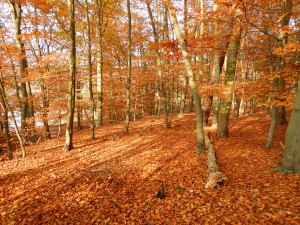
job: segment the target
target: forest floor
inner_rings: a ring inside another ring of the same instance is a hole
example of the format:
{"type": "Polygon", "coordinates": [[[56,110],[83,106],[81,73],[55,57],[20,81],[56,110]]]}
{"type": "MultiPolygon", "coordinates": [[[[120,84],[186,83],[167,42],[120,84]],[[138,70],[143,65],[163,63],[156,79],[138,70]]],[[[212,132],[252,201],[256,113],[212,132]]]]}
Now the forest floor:
{"type": "Polygon", "coordinates": [[[281,161],[282,150],[279,143],[284,140],[286,125],[277,126],[274,147],[269,150],[263,149],[271,119],[262,113],[251,115],[244,115],[230,123],[230,137],[226,139],[213,140],[220,169],[229,179],[218,189],[206,189],[206,155],[196,155],[195,114],[185,114],[183,118],[173,117],[171,130],[163,127],[163,117],[149,117],[130,124],[130,134],[123,135],[123,123],[106,125],[96,130],[97,140],[91,142],[89,128],[74,134],[75,149],[69,152],[62,152],[64,138],[43,141],[27,147],[28,157],[18,160],[15,155],[14,160],[0,162],[0,214],[2,224],[154,224],[300,224],[300,175],[283,175],[267,171],[271,168],[276,167],[281,161]],[[160,199],[155,197],[161,182],[165,185],[166,198],[160,199]]]}

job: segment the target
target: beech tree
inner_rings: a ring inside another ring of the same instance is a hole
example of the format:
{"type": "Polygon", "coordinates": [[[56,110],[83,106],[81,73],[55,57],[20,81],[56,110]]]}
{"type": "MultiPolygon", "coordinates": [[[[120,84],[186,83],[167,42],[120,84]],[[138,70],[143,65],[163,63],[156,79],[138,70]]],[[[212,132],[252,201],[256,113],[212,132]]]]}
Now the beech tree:
{"type": "Polygon", "coordinates": [[[28,66],[26,54],[24,46],[24,43],[22,39],[21,25],[22,19],[22,7],[20,1],[10,0],[9,3],[11,9],[11,13],[14,27],[14,31],[17,48],[20,54],[19,59],[20,75],[23,80],[21,83],[21,87],[22,99],[21,101],[22,107],[21,111],[22,131],[25,132],[25,128],[29,128],[30,132],[30,140],[34,142],[37,140],[36,135],[32,133],[32,129],[34,129],[35,125],[33,103],[31,98],[32,98],[31,88],[30,83],[27,79],[27,72],[28,66]],[[31,118],[32,122],[28,124],[27,118],[31,118]],[[27,127],[30,125],[32,127],[27,127]]]}
{"type": "Polygon", "coordinates": [[[298,81],[296,95],[292,111],[286,132],[285,137],[285,142],[284,151],[283,162],[278,168],[274,169],[284,174],[289,173],[300,173],[300,134],[299,130],[300,124],[300,79],[298,79],[298,81]]]}
{"type": "Polygon", "coordinates": [[[131,58],[131,32],[132,34],[131,27],[131,15],[130,0],[126,0],[127,8],[128,26],[128,34],[127,53],[127,70],[126,89],[126,109],[125,128],[125,134],[128,133],[129,129],[130,115],[130,111],[131,103],[130,105],[131,97],[131,89],[130,91],[131,83],[131,63],[132,65],[131,58]]]}
{"type": "Polygon", "coordinates": [[[179,25],[175,11],[170,1],[166,0],[164,2],[168,8],[172,22],[173,22],[175,32],[180,45],[181,50],[186,70],[189,80],[189,84],[192,94],[194,98],[196,111],[197,137],[197,153],[200,154],[205,152],[204,140],[203,133],[203,116],[201,102],[201,98],[198,92],[196,83],[194,77],[191,64],[187,50],[186,44],[179,25]]]}
{"type": "MultiPolygon", "coordinates": [[[[281,10],[283,15],[281,19],[280,18],[281,27],[277,41],[277,47],[282,48],[287,41],[287,32],[282,29],[284,29],[289,25],[290,17],[290,16],[292,9],[293,1],[291,0],[287,0],[289,1],[281,1],[281,10]]],[[[265,146],[267,149],[271,147],[273,143],[273,141],[276,125],[278,123],[286,123],[285,114],[285,109],[282,105],[278,108],[276,105],[272,105],[271,108],[271,122],[268,134],[268,137],[265,146]],[[280,109],[279,111],[278,113],[278,109],[280,109]]],[[[284,84],[284,79],[281,77],[277,78],[275,78],[272,82],[273,90],[276,91],[276,89],[282,89],[284,84]]],[[[282,70],[282,59],[279,55],[279,57],[276,57],[275,72],[278,73],[282,70]]],[[[270,100],[274,101],[278,98],[274,95],[270,100]]]]}
{"type": "Polygon", "coordinates": [[[227,65],[225,77],[225,82],[224,99],[222,99],[219,113],[217,137],[221,138],[228,137],[229,135],[229,131],[228,127],[229,123],[229,119],[230,109],[232,101],[232,89],[231,87],[233,83],[236,71],[236,67],[240,38],[241,33],[239,21],[237,19],[235,20],[231,38],[229,44],[227,55],[227,65]]]}
{"type": "Polygon", "coordinates": [[[68,0],[69,23],[69,30],[70,52],[70,56],[69,60],[70,68],[69,87],[68,98],[68,112],[66,128],[66,141],[63,150],[66,151],[73,149],[73,127],[74,119],[75,97],[75,88],[76,80],[76,47],[75,42],[76,44],[75,37],[75,19],[74,21],[75,9],[74,0],[68,0]]]}

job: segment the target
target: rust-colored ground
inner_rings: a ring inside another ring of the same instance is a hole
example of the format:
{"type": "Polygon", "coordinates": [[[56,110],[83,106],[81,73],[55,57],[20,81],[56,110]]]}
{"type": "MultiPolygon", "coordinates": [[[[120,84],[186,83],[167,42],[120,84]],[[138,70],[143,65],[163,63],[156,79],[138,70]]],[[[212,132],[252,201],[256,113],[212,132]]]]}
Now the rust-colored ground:
{"type": "Polygon", "coordinates": [[[75,133],[75,149],[67,153],[62,152],[64,141],[62,136],[60,141],[53,139],[27,148],[28,157],[19,161],[16,167],[16,157],[10,161],[0,162],[0,207],[2,224],[170,224],[300,224],[300,175],[283,176],[277,173],[269,173],[268,169],[276,166],[281,160],[282,151],[279,142],[284,140],[285,126],[278,126],[274,147],[268,151],[263,148],[270,120],[264,114],[246,115],[237,120],[232,121],[230,127],[230,139],[213,140],[217,154],[217,159],[221,170],[229,178],[221,188],[214,190],[204,188],[206,181],[206,155],[196,155],[195,118],[194,114],[187,114],[182,118],[173,117],[172,129],[168,130],[163,128],[163,118],[149,117],[131,124],[130,134],[123,135],[123,124],[109,124],[96,130],[97,141],[89,141],[89,129],[75,133]],[[166,185],[166,199],[154,198],[161,183],[166,185]]]}

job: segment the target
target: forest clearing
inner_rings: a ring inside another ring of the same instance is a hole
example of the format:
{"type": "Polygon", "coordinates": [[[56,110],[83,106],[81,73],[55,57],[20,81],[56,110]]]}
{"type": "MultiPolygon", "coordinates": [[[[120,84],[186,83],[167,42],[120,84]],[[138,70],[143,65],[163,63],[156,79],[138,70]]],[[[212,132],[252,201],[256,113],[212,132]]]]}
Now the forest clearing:
{"type": "Polygon", "coordinates": [[[270,120],[264,113],[243,115],[240,119],[230,121],[230,138],[213,140],[220,168],[226,175],[228,179],[219,189],[206,189],[206,154],[196,155],[195,114],[186,114],[181,119],[174,116],[171,129],[165,129],[163,118],[152,116],[133,123],[129,134],[123,135],[123,123],[115,124],[108,124],[96,129],[97,140],[89,141],[89,129],[74,133],[74,141],[75,149],[69,152],[60,151],[65,141],[53,138],[28,147],[28,156],[20,161],[16,167],[16,159],[0,163],[0,191],[1,218],[2,224],[296,224],[300,224],[300,174],[284,175],[268,170],[277,166],[282,160],[282,150],[280,143],[284,137],[286,125],[278,126],[274,141],[274,148],[265,149],[264,144],[270,120]],[[155,197],[159,186],[162,182],[165,186],[166,198],[160,199],[155,197]]]}

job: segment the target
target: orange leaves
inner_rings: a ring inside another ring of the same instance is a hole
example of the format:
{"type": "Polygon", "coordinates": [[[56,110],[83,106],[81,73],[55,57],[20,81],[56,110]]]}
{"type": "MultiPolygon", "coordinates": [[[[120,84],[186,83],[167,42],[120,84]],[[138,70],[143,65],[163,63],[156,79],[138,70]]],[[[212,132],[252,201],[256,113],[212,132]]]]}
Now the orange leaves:
{"type": "Polygon", "coordinates": [[[28,157],[21,160],[16,171],[12,172],[15,161],[5,161],[0,163],[0,188],[5,191],[0,192],[1,218],[7,224],[15,222],[15,224],[55,223],[90,224],[231,224],[300,224],[300,195],[298,189],[300,182],[300,175],[281,176],[275,173],[264,172],[273,166],[282,151],[279,142],[283,139],[286,125],[278,126],[272,151],[265,151],[263,146],[269,123],[265,113],[243,116],[230,125],[231,138],[214,141],[220,168],[228,177],[228,181],[218,190],[205,189],[206,166],[205,155],[198,156],[194,154],[196,141],[195,132],[194,114],[186,114],[181,118],[174,117],[172,129],[167,130],[162,127],[163,118],[149,117],[133,123],[129,135],[121,135],[119,131],[123,129],[123,123],[106,125],[96,130],[97,141],[89,142],[89,129],[75,133],[74,140],[75,150],[67,153],[60,152],[63,141],[54,140],[41,141],[38,145],[28,146],[28,157]],[[166,198],[162,199],[155,198],[157,188],[163,181],[165,185],[166,198]],[[152,129],[144,129],[150,125],[152,129]],[[119,135],[116,140],[113,135],[119,135]]]}

